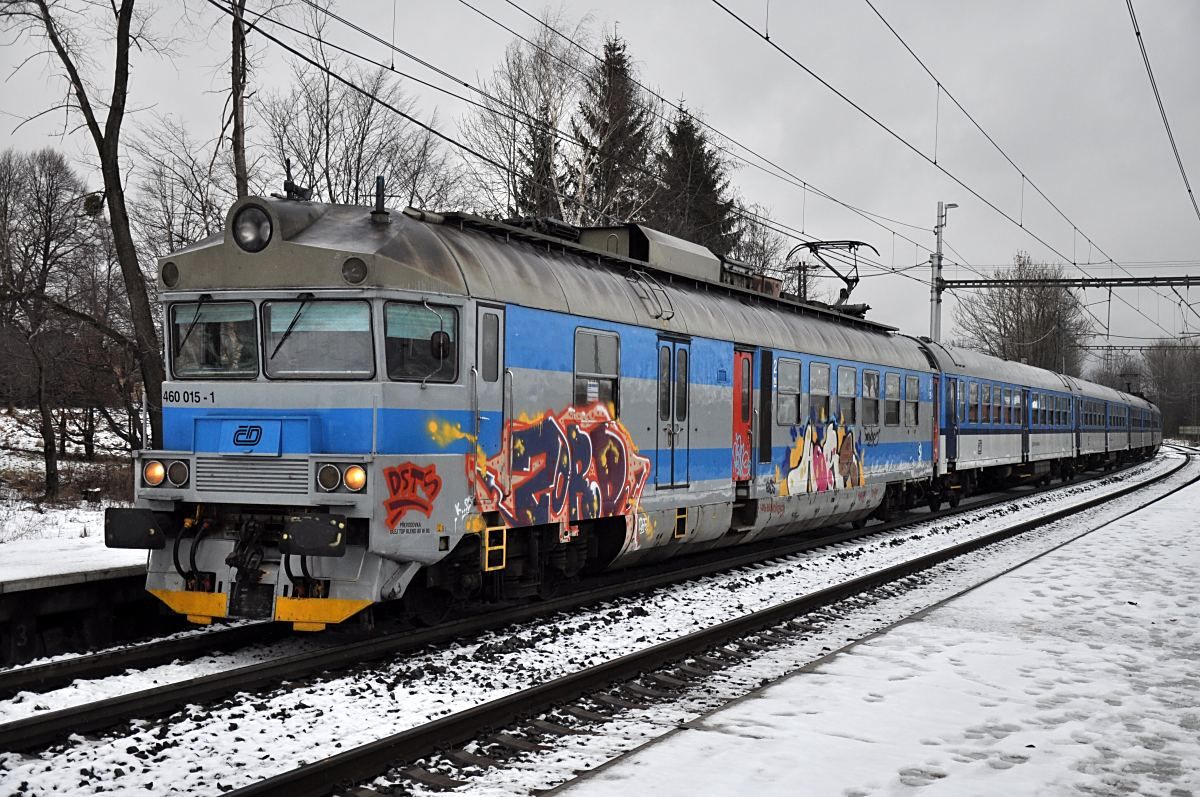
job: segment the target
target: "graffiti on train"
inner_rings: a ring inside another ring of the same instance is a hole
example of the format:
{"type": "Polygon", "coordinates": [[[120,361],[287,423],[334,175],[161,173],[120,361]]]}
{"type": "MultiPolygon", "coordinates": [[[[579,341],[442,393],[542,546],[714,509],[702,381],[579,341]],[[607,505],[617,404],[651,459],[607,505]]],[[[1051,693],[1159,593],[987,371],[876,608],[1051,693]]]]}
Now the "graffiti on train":
{"type": "Polygon", "coordinates": [[[476,460],[476,493],[482,511],[498,511],[510,527],[561,522],[564,537],[578,521],[607,516],[632,516],[636,511],[650,473],[650,459],[640,456],[626,428],[613,418],[605,405],[598,402],[584,408],[570,407],[558,413],[547,412],[537,417],[512,421],[504,431],[500,453],[476,460]]]}
{"type": "Polygon", "coordinates": [[[792,445],[788,448],[779,481],[781,495],[794,495],[813,492],[821,492],[862,486],[865,482],[863,448],[853,429],[841,426],[834,420],[824,422],[808,421],[802,426],[792,426],[792,445]]]}
{"type": "Polygon", "coordinates": [[[388,530],[393,530],[409,510],[423,513],[427,518],[432,516],[433,506],[441,490],[442,482],[435,465],[425,467],[409,462],[384,469],[384,478],[389,494],[383,503],[387,513],[386,522],[388,530]]]}

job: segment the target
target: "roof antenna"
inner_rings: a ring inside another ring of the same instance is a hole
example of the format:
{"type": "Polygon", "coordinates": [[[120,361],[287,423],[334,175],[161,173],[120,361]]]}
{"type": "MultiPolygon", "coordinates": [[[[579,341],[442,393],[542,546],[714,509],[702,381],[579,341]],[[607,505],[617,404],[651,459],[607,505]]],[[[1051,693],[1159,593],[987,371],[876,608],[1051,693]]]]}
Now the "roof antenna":
{"type": "Polygon", "coordinates": [[[386,224],[390,223],[389,213],[384,206],[384,176],[378,175],[376,179],[375,206],[371,213],[372,222],[379,224],[386,224]]]}
{"type": "Polygon", "coordinates": [[[313,191],[312,188],[306,188],[298,185],[293,182],[290,158],[285,158],[285,175],[284,190],[287,199],[306,201],[311,200],[313,191]]]}

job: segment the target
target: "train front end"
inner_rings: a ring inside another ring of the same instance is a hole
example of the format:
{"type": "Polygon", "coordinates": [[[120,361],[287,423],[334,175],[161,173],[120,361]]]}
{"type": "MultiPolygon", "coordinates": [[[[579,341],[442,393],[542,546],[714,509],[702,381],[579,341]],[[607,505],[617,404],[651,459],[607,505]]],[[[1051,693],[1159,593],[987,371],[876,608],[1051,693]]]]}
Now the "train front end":
{"type": "Polygon", "coordinates": [[[419,404],[466,401],[430,388],[458,378],[458,317],[444,308],[465,301],[435,242],[406,235],[378,209],[250,198],[231,208],[225,232],[161,259],[159,266],[168,380],[163,384],[162,447],[134,453],[135,500],[132,507],[107,510],[106,545],[149,549],[147,589],[176,612],[199,624],[228,617],[285,620],[299,630],[317,630],[351,619],[376,602],[400,596],[420,568],[441,560],[465,531],[462,513],[444,519],[432,503],[440,492],[466,491],[462,452],[443,451],[429,442],[419,404]],[[406,355],[407,372],[419,377],[397,384],[385,351],[406,355]],[[421,523],[391,522],[397,514],[421,523]],[[407,283],[399,290],[384,283],[407,283]]]}

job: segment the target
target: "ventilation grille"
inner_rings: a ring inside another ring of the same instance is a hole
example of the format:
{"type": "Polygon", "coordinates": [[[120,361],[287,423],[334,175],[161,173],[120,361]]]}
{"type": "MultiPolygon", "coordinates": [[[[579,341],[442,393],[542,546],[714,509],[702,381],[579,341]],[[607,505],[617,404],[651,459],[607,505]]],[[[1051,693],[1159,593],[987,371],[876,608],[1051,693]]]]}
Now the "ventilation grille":
{"type": "Polygon", "coordinates": [[[196,461],[195,486],[197,490],[242,493],[264,493],[306,495],[309,491],[309,461],[305,459],[270,459],[211,457],[198,457],[196,461]]]}

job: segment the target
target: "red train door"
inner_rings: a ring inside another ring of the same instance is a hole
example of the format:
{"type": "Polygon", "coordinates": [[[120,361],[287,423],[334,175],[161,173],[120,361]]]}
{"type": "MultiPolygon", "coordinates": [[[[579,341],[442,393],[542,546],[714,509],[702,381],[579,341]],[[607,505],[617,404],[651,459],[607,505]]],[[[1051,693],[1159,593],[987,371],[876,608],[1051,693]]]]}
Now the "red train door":
{"type": "Polygon", "coordinates": [[[752,353],[743,351],[735,351],[734,355],[732,447],[732,477],[734,481],[745,481],[751,479],[752,467],[752,369],[752,353]]]}

